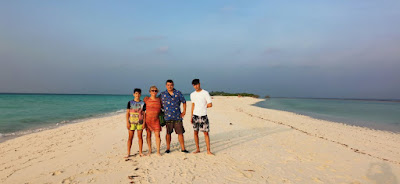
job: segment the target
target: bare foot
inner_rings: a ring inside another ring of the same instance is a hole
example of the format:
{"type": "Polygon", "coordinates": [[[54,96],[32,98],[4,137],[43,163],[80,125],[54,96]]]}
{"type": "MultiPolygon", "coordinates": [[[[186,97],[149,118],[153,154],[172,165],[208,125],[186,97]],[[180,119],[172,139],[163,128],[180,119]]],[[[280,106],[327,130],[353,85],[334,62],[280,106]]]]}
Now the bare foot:
{"type": "Polygon", "coordinates": [[[191,152],[194,154],[200,153],[200,150],[195,150],[197,151],[191,152]]]}
{"type": "Polygon", "coordinates": [[[214,155],[212,152],[208,151],[207,154],[210,155],[214,155]]]}
{"type": "Polygon", "coordinates": [[[130,155],[129,153],[128,155],[123,158],[127,159],[131,156],[130,155]]]}
{"type": "Polygon", "coordinates": [[[146,156],[142,153],[139,153],[140,157],[146,156]]]}
{"type": "Polygon", "coordinates": [[[151,154],[152,153],[147,153],[146,156],[150,156],[151,154]]]}
{"type": "Polygon", "coordinates": [[[158,152],[157,155],[160,156],[162,155],[158,152]]]}

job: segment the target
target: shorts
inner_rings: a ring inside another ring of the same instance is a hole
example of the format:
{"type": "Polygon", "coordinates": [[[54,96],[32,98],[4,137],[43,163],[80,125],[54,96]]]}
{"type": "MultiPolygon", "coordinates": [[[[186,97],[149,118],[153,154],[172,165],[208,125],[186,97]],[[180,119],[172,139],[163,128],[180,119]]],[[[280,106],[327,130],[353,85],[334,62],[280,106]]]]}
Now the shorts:
{"type": "Polygon", "coordinates": [[[201,116],[193,115],[193,119],[192,117],[193,123],[193,127],[194,131],[209,132],[209,121],[207,115],[203,116],[201,116]]]}
{"type": "Polygon", "coordinates": [[[141,122],[135,124],[131,123],[130,126],[131,124],[130,130],[134,131],[135,130],[139,130],[137,131],[143,130],[143,121],[139,121],[141,122]]]}
{"type": "Polygon", "coordinates": [[[182,120],[171,120],[173,121],[166,120],[166,122],[167,134],[171,134],[175,128],[175,133],[177,134],[181,134],[185,133],[185,130],[184,129],[182,120]]]}

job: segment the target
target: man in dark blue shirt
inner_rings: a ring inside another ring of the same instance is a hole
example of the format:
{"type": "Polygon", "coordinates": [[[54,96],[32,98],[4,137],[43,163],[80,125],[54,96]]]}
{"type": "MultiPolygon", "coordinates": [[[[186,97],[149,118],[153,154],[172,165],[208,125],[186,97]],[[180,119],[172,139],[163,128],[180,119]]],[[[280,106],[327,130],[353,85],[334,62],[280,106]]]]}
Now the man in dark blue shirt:
{"type": "Polygon", "coordinates": [[[186,113],[186,101],[184,97],[180,91],[174,89],[174,84],[172,80],[166,80],[166,86],[167,90],[160,93],[161,102],[164,110],[164,117],[166,122],[167,132],[166,137],[167,149],[164,153],[170,153],[171,134],[175,129],[175,133],[178,134],[178,139],[181,146],[181,151],[185,153],[189,152],[185,149],[183,132],[185,132],[182,120],[186,113]],[[181,114],[180,104],[183,103],[183,111],[181,114]]]}

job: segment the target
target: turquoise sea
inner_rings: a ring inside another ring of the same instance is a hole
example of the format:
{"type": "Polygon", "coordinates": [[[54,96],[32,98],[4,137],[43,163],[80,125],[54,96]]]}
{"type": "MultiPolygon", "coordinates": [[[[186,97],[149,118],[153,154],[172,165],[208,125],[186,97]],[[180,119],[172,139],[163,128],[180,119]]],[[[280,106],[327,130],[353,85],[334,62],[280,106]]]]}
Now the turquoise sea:
{"type": "MultiPolygon", "coordinates": [[[[0,142],[10,138],[59,126],[64,124],[77,122],[91,117],[106,116],[119,112],[124,112],[128,101],[134,98],[132,95],[75,95],[53,94],[0,94],[0,142]]],[[[341,100],[333,99],[302,99],[272,98],[260,102],[255,105],[260,107],[288,111],[310,116],[315,118],[322,119],[383,130],[395,132],[400,132],[400,103],[392,101],[341,100]]],[[[185,95],[185,99],[189,100],[189,95],[185,95]]]]}
{"type": "Polygon", "coordinates": [[[314,99],[292,98],[270,98],[255,104],[255,106],[272,109],[288,111],[321,119],[353,125],[394,132],[399,133],[400,131],[400,102],[397,100],[360,100],[338,99],[314,99]]]}
{"type": "MultiPolygon", "coordinates": [[[[128,101],[133,99],[133,95],[76,95],[54,94],[0,94],[0,142],[10,138],[59,126],[63,124],[76,122],[96,116],[104,116],[111,115],[118,112],[124,112],[128,101]]],[[[188,100],[189,96],[185,94],[185,98],[188,100]]]]}

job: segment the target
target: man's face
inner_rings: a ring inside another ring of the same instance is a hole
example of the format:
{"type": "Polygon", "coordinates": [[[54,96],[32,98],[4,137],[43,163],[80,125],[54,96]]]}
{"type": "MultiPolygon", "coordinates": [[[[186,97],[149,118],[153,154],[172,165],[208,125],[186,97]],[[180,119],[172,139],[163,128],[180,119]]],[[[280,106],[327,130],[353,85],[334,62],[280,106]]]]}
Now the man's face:
{"type": "Polygon", "coordinates": [[[169,91],[173,91],[174,87],[174,83],[172,83],[168,82],[167,84],[166,82],[166,89],[169,91]]]}
{"type": "Polygon", "coordinates": [[[132,95],[136,98],[140,98],[141,97],[141,93],[137,92],[136,92],[132,95]]]}
{"type": "Polygon", "coordinates": [[[193,86],[196,91],[200,89],[200,82],[199,84],[193,85],[193,86]]]}

